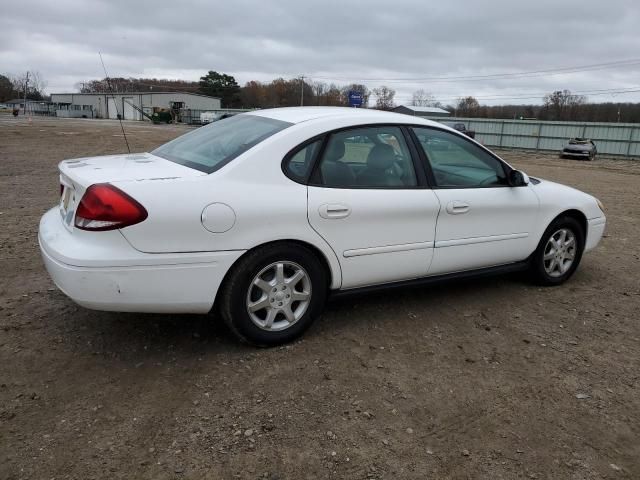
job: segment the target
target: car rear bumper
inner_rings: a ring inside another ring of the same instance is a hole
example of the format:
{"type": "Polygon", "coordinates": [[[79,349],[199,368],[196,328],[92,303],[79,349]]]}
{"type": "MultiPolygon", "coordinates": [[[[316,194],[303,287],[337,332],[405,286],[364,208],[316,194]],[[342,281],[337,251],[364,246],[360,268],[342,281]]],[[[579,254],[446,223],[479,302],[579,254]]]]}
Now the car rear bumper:
{"type": "Polygon", "coordinates": [[[40,225],[39,240],[41,252],[47,271],[58,288],[78,304],[91,309],[126,312],[177,313],[208,313],[213,305],[217,291],[231,265],[242,255],[243,251],[230,251],[189,254],[146,254],[133,249],[119,232],[97,232],[90,234],[95,238],[104,233],[116,233],[125,242],[123,246],[115,235],[112,252],[101,241],[89,242],[87,234],[75,235],[64,227],[57,209],[52,209],[43,216],[40,225]]]}
{"type": "Polygon", "coordinates": [[[585,251],[591,250],[597,246],[603,236],[606,224],[606,217],[602,216],[588,220],[588,229],[586,241],[585,246],[585,251]]]}

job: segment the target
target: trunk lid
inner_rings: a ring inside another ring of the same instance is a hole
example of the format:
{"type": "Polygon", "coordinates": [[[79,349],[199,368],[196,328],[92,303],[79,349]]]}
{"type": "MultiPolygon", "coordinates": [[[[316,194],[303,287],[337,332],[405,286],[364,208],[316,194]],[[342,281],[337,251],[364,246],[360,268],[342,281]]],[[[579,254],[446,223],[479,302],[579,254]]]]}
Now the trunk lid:
{"type": "Polygon", "coordinates": [[[93,184],[166,179],[173,179],[204,176],[207,174],[178,164],[148,153],[139,154],[125,154],[95,157],[89,157],[63,161],[59,164],[61,191],[59,207],[63,222],[68,230],[73,231],[75,210],[87,188],[93,184]]]}
{"type": "Polygon", "coordinates": [[[109,183],[125,181],[136,181],[158,179],[167,179],[202,176],[207,174],[148,153],[139,154],[127,154],[82,158],[62,161],[59,165],[60,172],[76,185],[85,189],[89,186],[96,183],[109,183]]]}

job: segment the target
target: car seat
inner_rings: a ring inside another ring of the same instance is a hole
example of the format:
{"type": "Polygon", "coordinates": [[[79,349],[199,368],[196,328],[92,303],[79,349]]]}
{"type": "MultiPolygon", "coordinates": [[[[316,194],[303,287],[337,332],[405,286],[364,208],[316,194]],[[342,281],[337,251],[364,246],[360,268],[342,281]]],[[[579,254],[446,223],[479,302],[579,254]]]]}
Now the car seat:
{"type": "Polygon", "coordinates": [[[355,176],[348,164],[340,161],[343,157],[346,149],[343,141],[339,139],[331,138],[320,167],[324,185],[330,186],[341,187],[352,186],[356,184],[355,180],[355,176]]]}
{"type": "Polygon", "coordinates": [[[358,184],[364,186],[379,187],[388,186],[403,186],[404,182],[394,172],[389,171],[396,161],[396,156],[393,147],[387,144],[382,143],[374,146],[369,153],[367,157],[367,164],[365,168],[358,177],[358,184]]]}

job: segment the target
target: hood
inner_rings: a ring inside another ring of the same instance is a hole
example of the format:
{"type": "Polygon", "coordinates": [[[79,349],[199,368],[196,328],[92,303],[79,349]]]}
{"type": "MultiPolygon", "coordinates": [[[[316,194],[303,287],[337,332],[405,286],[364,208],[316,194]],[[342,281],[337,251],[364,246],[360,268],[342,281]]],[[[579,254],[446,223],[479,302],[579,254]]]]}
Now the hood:
{"type": "Polygon", "coordinates": [[[590,144],[589,144],[567,143],[564,148],[566,149],[570,149],[576,151],[588,151],[592,149],[592,145],[590,144]]]}

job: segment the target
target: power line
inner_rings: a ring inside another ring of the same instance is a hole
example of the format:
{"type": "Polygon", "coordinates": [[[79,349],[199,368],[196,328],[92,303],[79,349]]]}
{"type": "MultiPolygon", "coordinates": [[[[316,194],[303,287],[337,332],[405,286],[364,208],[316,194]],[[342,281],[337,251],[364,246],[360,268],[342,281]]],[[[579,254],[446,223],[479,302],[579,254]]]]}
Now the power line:
{"type": "MultiPolygon", "coordinates": [[[[640,87],[636,86],[636,87],[621,88],[603,89],[580,91],[572,91],[570,95],[600,96],[601,95],[614,95],[640,92],[640,87]]],[[[548,92],[541,93],[537,93],[505,95],[473,96],[478,100],[505,100],[528,99],[538,99],[550,93],[548,92]]],[[[436,99],[441,101],[448,100],[456,100],[462,97],[469,96],[469,94],[453,96],[440,96],[433,94],[436,99]]],[[[413,98],[412,95],[400,95],[396,98],[409,99],[413,98]]]]}
{"type": "Polygon", "coordinates": [[[357,77],[335,77],[319,75],[313,75],[314,78],[328,80],[353,81],[373,81],[396,82],[421,82],[428,81],[433,82],[448,81],[446,82],[498,79],[527,78],[580,72],[632,66],[640,65],[640,59],[630,59],[611,62],[576,66],[517,72],[509,72],[481,75],[445,76],[415,77],[394,78],[386,77],[371,78],[357,77]]]}
{"type": "MultiPolygon", "coordinates": [[[[587,69],[595,69],[612,68],[616,66],[627,66],[640,64],[640,58],[620,61],[570,67],[565,67],[558,69],[549,69],[525,72],[470,76],[466,77],[433,77],[441,80],[469,78],[478,79],[486,79],[509,75],[513,77],[517,75],[540,74],[554,72],[566,73],[570,71],[583,71],[587,69]]],[[[640,92],[640,86],[602,89],[596,89],[580,91],[572,91],[572,95],[586,95],[590,96],[615,95],[640,92]]],[[[479,100],[516,100],[539,99],[550,92],[530,93],[524,93],[487,95],[473,96],[479,100]]],[[[196,85],[172,86],[146,82],[139,82],[133,79],[131,83],[141,86],[146,86],[166,90],[171,90],[191,92],[200,90],[196,85]]],[[[312,83],[316,79],[323,79],[331,77],[313,76],[302,75],[293,78],[288,81],[299,80],[301,85],[301,104],[303,100],[304,90],[303,85],[312,83]]],[[[447,96],[440,96],[434,93],[437,100],[444,101],[456,100],[461,97],[470,96],[468,92],[458,95],[447,94],[447,96]]],[[[396,98],[410,100],[413,96],[408,95],[397,95],[396,98]]],[[[219,87],[223,89],[236,89],[244,87],[238,86],[219,87]]],[[[345,79],[344,82],[353,83],[354,79],[345,79]]],[[[261,82],[265,87],[270,84],[261,82]]],[[[107,78],[107,82],[111,79],[107,78]]]]}

